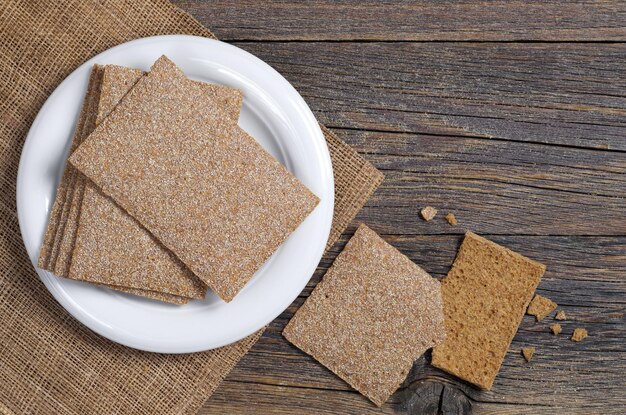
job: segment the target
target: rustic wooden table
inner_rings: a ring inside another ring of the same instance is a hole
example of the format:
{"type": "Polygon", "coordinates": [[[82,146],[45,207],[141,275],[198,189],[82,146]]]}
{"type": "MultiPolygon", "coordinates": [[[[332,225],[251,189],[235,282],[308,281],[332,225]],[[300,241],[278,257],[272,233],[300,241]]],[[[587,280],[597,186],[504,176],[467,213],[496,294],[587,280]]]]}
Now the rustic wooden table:
{"type": "Polygon", "coordinates": [[[276,320],[205,405],[201,414],[234,414],[505,413],[626,413],[626,44],[626,2],[586,1],[579,4],[568,1],[418,2],[342,1],[319,0],[297,4],[278,2],[176,0],[177,4],[192,14],[224,40],[253,53],[277,69],[301,92],[318,118],[386,174],[386,180],[354,222],[363,221],[434,276],[443,277],[451,265],[464,230],[472,230],[547,265],[548,270],[537,291],[555,300],[570,316],[560,336],[548,333],[549,320],[538,323],[525,316],[491,392],[482,392],[428,365],[430,354],[417,362],[404,385],[380,410],[323,367],[285,341],[280,332],[354,231],[354,223],[323,261],[305,292],[276,320]],[[418,219],[418,210],[427,204],[456,214],[460,226],[450,227],[441,216],[428,224],[418,219]],[[578,326],[587,328],[591,336],[580,344],[569,341],[569,334],[578,326]],[[527,364],[519,354],[522,346],[538,347],[534,360],[527,364]]]}

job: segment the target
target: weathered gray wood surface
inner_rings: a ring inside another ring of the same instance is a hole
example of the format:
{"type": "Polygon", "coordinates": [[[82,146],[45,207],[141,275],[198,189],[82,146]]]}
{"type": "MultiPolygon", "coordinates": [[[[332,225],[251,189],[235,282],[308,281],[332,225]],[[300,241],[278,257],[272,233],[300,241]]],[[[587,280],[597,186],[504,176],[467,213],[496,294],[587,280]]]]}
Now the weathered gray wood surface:
{"type": "Polygon", "coordinates": [[[334,375],[285,341],[279,333],[354,231],[354,223],[321,264],[312,281],[291,307],[272,324],[261,340],[239,364],[204,407],[202,414],[277,414],[458,413],[499,414],[626,413],[626,42],[626,2],[447,2],[379,3],[314,1],[299,5],[286,2],[243,2],[179,0],[175,2],[192,13],[219,36],[251,52],[275,67],[300,91],[320,119],[386,174],[386,180],[355,221],[363,221],[437,278],[446,275],[464,231],[472,230],[549,266],[537,292],[558,302],[570,317],[559,337],[549,333],[550,318],[538,323],[525,316],[491,392],[480,391],[428,365],[429,354],[417,362],[404,385],[380,410],[334,375]],[[433,204],[442,213],[428,224],[418,218],[420,207],[433,204]],[[567,339],[575,327],[587,327],[591,336],[579,344],[567,339]],[[525,363],[519,352],[522,346],[538,347],[532,363],[525,363]],[[453,228],[442,217],[453,211],[461,223],[453,228]]]}

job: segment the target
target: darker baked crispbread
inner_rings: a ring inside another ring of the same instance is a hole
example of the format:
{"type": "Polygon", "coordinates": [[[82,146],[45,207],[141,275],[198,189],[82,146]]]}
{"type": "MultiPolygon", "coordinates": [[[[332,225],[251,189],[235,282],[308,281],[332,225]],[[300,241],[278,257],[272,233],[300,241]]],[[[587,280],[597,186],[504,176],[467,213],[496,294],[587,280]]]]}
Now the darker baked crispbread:
{"type": "Polygon", "coordinates": [[[70,158],[70,162],[95,182],[98,187],[135,218],[224,300],[231,301],[258,269],[317,205],[319,199],[272,157],[252,138],[232,122],[227,113],[199,98],[206,94],[198,84],[188,80],[172,62],[163,57],[156,62],[151,71],[137,83],[125,98],[70,158]]]}
{"type": "Polygon", "coordinates": [[[285,328],[283,334],[289,341],[305,352],[309,354],[379,406],[383,404],[404,380],[414,361],[428,349],[441,342],[445,337],[440,283],[386,242],[365,225],[361,225],[311,295],[285,328]]]}
{"type": "Polygon", "coordinates": [[[536,288],[545,270],[545,266],[468,231],[460,248],[452,268],[442,282],[446,332],[446,340],[440,345],[434,348],[432,361],[433,365],[484,389],[490,389],[499,370],[502,362],[536,288]]]}

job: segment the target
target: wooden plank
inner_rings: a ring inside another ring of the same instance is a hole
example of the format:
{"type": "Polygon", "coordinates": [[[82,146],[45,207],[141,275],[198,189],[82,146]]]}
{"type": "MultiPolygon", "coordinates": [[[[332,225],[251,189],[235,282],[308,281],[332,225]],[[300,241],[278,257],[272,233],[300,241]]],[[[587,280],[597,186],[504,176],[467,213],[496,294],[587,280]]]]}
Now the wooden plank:
{"type": "Polygon", "coordinates": [[[562,147],[530,143],[455,137],[371,132],[337,131],[344,139],[385,173],[385,181],[375,194],[363,214],[375,228],[384,233],[413,234],[462,233],[466,228],[480,233],[499,234],[586,235],[626,235],[626,221],[617,220],[626,212],[626,153],[562,147]],[[433,221],[425,222],[419,218],[419,209],[428,205],[438,208],[441,212],[433,221]],[[454,212],[460,224],[454,228],[443,219],[447,212],[454,212]]]}
{"type": "MultiPolygon", "coordinates": [[[[410,411],[411,403],[416,393],[423,393],[424,382],[443,383],[451,388],[452,396],[444,402],[462,405],[464,399],[486,411],[493,402],[496,408],[510,409],[512,413],[523,413],[530,408],[545,410],[549,413],[567,412],[582,408],[599,408],[607,395],[612,397],[613,408],[626,408],[626,385],[617,381],[626,368],[626,318],[626,281],[623,277],[623,262],[626,257],[626,237],[575,237],[488,235],[490,239],[547,264],[548,270],[537,291],[555,301],[568,313],[568,320],[562,323],[564,331],[559,337],[549,333],[549,325],[555,321],[550,317],[538,323],[530,316],[525,317],[511,347],[492,391],[482,392],[430,366],[428,357],[418,360],[403,387],[383,409],[383,413],[410,411]],[[570,342],[569,336],[576,326],[589,329],[590,337],[581,343],[570,342]],[[538,348],[533,362],[527,364],[519,354],[521,348],[530,345],[538,348]]],[[[263,408],[262,413],[288,413],[291,407],[325,414],[330,408],[338,413],[367,413],[375,407],[363,404],[361,396],[351,392],[350,387],[326,369],[283,339],[281,330],[309,293],[308,288],[301,297],[271,325],[262,338],[235,368],[204,409],[204,413],[240,413],[250,408],[263,408]]],[[[461,237],[457,235],[382,235],[385,239],[437,277],[445,275],[454,258],[461,237]]],[[[344,237],[329,256],[333,257],[348,238],[344,237]]],[[[331,262],[326,259],[317,274],[322,274],[331,262]]]]}
{"type": "Polygon", "coordinates": [[[427,0],[407,2],[399,1],[345,1],[339,2],[328,0],[309,2],[272,0],[259,3],[251,0],[239,1],[217,0],[177,0],[173,2],[188,11],[224,40],[244,39],[265,40],[371,40],[383,41],[398,40],[428,41],[437,40],[480,40],[485,41],[508,40],[556,40],[560,41],[601,40],[626,40],[626,29],[623,24],[626,13],[626,4],[618,1],[519,1],[491,1],[487,3],[473,1],[443,2],[435,0],[427,0]]]}
{"type": "Polygon", "coordinates": [[[238,42],[237,45],[260,57],[282,73],[301,93],[322,122],[331,127],[477,137],[626,151],[626,66],[614,64],[626,60],[626,44],[595,44],[434,43],[255,43],[238,42]]]}

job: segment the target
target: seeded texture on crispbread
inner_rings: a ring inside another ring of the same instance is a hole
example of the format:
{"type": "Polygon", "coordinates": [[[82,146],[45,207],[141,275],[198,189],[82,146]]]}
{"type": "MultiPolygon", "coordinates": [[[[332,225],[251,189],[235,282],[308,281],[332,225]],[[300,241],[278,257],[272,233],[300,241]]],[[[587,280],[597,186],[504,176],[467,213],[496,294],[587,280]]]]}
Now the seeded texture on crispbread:
{"type": "MultiPolygon", "coordinates": [[[[101,72],[99,86],[96,98],[85,123],[84,132],[77,144],[73,142],[71,154],[108,114],[131,87],[144,73],[139,70],[111,65],[97,67],[101,72]]],[[[70,271],[82,208],[85,187],[91,185],[81,172],[75,172],[74,193],[70,203],[69,213],[66,219],[54,268],[54,273],[60,276],[69,277],[70,271]]]]}
{"type": "MultiPolygon", "coordinates": [[[[208,288],[141,225],[88,181],[82,203],[82,210],[69,273],[70,278],[151,290],[194,298],[203,298],[208,288]]],[[[98,115],[98,124],[106,117],[126,94],[145,73],[139,70],[111,65],[106,65],[104,73],[98,115]]],[[[197,83],[204,92],[203,100],[210,104],[226,108],[232,124],[236,125],[242,100],[242,92],[223,86],[197,83]]]]}
{"type": "Polygon", "coordinates": [[[134,295],[142,296],[147,298],[177,305],[183,305],[189,303],[189,298],[165,293],[161,292],[123,287],[103,284],[103,286],[119,291],[134,295]]]}
{"type": "MultiPolygon", "coordinates": [[[[58,257],[64,255],[62,251],[62,243],[69,229],[71,229],[77,219],[77,215],[71,215],[72,204],[76,202],[74,195],[76,191],[77,179],[83,175],[68,163],[66,166],[56,194],[38,261],[38,266],[60,276],[66,276],[65,270],[68,265],[65,261],[71,260],[66,257],[60,261],[58,257]]],[[[93,129],[93,121],[96,113],[104,72],[104,67],[95,64],[91,71],[86,94],[70,148],[70,153],[77,148],[82,141],[93,129]]],[[[107,286],[110,288],[150,298],[177,304],[185,304],[188,300],[183,298],[136,289],[126,289],[114,286],[107,286]]]]}
{"type": "MultiPolygon", "coordinates": [[[[70,185],[71,186],[65,205],[67,207],[66,214],[62,219],[62,223],[59,229],[56,242],[56,255],[54,259],[53,271],[55,275],[66,277],[68,273],[69,264],[71,260],[71,255],[74,245],[76,231],[86,179],[80,172],[68,164],[67,169],[71,169],[73,179],[70,185]]],[[[72,144],[71,151],[74,151],[94,129],[96,125],[100,95],[105,70],[102,66],[98,65],[93,69],[99,71],[99,76],[97,86],[94,92],[94,96],[88,107],[82,134],[72,144]]]]}
{"type": "Polygon", "coordinates": [[[499,370],[502,362],[536,288],[545,270],[545,266],[470,232],[467,232],[451,269],[442,282],[446,332],[446,340],[440,345],[434,348],[432,360],[433,365],[484,389],[490,389],[499,370]]]}
{"type": "MultiPolygon", "coordinates": [[[[38,266],[43,269],[54,272],[54,262],[58,249],[57,236],[61,227],[64,209],[69,207],[66,203],[66,199],[71,198],[68,194],[72,188],[74,176],[76,169],[68,163],[67,163],[57,189],[54,202],[50,213],[46,230],[38,259],[38,266]]],[[[89,112],[89,108],[97,97],[102,76],[102,68],[96,64],[90,73],[87,90],[81,109],[76,127],[75,128],[70,149],[70,153],[79,145],[82,140],[84,132],[84,126],[89,112]]]]}
{"type": "Polygon", "coordinates": [[[317,205],[318,199],[250,136],[233,123],[225,111],[200,99],[205,93],[200,85],[191,81],[167,58],[162,57],[153,66],[152,70],[135,85],[122,101],[71,156],[69,161],[143,225],[224,300],[229,301],[240,291],[258,269],[317,205]]]}
{"type": "Polygon", "coordinates": [[[282,332],[288,340],[302,350],[309,354],[379,406],[383,404],[405,379],[414,361],[428,349],[441,342],[445,336],[440,283],[386,242],[365,225],[361,225],[311,295],[282,332]]]}

